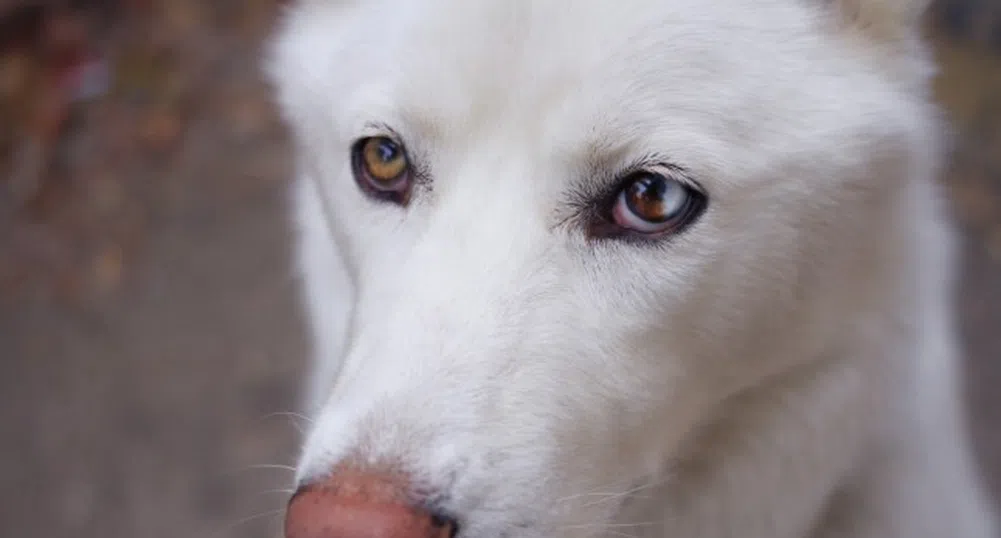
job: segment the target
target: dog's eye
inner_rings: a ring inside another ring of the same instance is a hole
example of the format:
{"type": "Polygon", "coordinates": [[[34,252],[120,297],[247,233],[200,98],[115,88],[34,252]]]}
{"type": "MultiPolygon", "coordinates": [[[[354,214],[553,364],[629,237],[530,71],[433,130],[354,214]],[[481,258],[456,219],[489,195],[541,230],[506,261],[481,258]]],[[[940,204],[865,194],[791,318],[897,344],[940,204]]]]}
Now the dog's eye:
{"type": "Polygon", "coordinates": [[[613,204],[611,211],[611,219],[619,229],[645,235],[660,235],[678,232],[697,217],[705,205],[705,198],[703,194],[683,182],[660,173],[645,171],[627,177],[613,204]]]}
{"type": "Polygon", "coordinates": [[[389,137],[377,136],[360,139],[352,146],[352,160],[355,177],[361,189],[371,196],[403,205],[409,201],[411,186],[411,166],[404,147],[389,137]]]}

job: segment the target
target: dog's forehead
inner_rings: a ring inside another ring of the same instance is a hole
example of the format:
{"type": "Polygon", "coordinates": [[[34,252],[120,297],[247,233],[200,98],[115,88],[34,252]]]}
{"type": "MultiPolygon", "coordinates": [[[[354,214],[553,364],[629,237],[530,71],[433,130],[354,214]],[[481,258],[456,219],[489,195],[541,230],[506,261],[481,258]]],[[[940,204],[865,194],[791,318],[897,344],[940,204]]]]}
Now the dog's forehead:
{"type": "MultiPolygon", "coordinates": [[[[396,105],[417,115],[454,123],[490,116],[493,126],[503,117],[512,124],[527,125],[573,107],[573,117],[585,122],[595,114],[606,114],[611,103],[630,105],[639,117],[644,107],[677,109],[708,108],[707,94],[724,99],[739,86],[747,93],[749,84],[768,82],[774,87],[783,62],[800,61],[816,36],[807,13],[797,2],[729,0],[708,3],[701,0],[640,1],[630,3],[628,9],[618,3],[599,1],[554,2],[423,0],[400,12],[374,10],[365,15],[361,28],[385,24],[386,33],[354,58],[367,64],[358,67],[383,80],[396,105]]],[[[625,123],[635,126],[641,117],[626,119],[625,123]]],[[[802,85],[803,69],[796,69],[802,85]]],[[[568,125],[562,117],[554,123],[568,125]]]]}
{"type": "Polygon", "coordinates": [[[318,0],[301,9],[279,43],[279,81],[289,94],[283,102],[301,118],[298,124],[338,129],[340,140],[359,136],[362,125],[384,124],[423,144],[460,150],[472,140],[498,136],[534,147],[541,154],[566,153],[570,159],[604,145],[603,152],[668,150],[684,165],[722,166],[720,155],[725,154],[731,172],[741,157],[751,166],[774,153],[788,152],[788,144],[837,144],[837,136],[851,140],[864,115],[846,119],[844,110],[873,108],[873,103],[853,102],[859,99],[882,99],[881,86],[862,93],[851,89],[883,82],[823,16],[822,2],[787,0],[638,0],[627,5],[599,0],[550,1],[510,0],[372,0],[329,4],[318,0]],[[831,130],[829,137],[801,135],[819,130],[831,130]],[[649,148],[637,147],[633,140],[649,142],[649,148]],[[316,116],[330,110],[329,122],[316,116]]]}

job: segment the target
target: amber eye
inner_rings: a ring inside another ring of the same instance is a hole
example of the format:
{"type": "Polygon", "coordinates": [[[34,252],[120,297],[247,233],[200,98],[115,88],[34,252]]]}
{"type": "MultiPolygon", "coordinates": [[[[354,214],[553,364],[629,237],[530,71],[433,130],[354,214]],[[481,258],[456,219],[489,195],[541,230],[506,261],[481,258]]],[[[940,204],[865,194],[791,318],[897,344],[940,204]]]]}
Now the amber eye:
{"type": "Polygon", "coordinates": [[[355,143],[352,149],[352,159],[355,177],[361,187],[368,195],[402,204],[408,202],[411,183],[411,168],[407,154],[403,146],[391,138],[383,136],[377,136],[362,139],[355,143]]]}
{"type": "Polygon", "coordinates": [[[622,229],[641,234],[653,235],[678,232],[697,217],[705,205],[705,197],[700,192],[679,180],[660,173],[650,172],[639,172],[628,177],[619,192],[611,211],[611,217],[614,223],[622,229]]]}

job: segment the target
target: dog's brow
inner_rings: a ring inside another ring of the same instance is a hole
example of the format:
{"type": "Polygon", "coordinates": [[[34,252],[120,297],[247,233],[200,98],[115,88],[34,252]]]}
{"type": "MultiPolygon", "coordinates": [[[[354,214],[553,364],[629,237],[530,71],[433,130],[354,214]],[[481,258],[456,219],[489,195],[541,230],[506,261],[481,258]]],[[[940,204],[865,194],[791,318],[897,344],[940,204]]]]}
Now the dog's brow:
{"type": "Polygon", "coordinates": [[[666,166],[683,170],[663,154],[647,151],[638,151],[637,145],[607,136],[593,138],[583,144],[580,151],[576,153],[571,169],[573,170],[572,191],[576,193],[573,198],[588,200],[603,196],[624,175],[651,166],[666,166]]]}

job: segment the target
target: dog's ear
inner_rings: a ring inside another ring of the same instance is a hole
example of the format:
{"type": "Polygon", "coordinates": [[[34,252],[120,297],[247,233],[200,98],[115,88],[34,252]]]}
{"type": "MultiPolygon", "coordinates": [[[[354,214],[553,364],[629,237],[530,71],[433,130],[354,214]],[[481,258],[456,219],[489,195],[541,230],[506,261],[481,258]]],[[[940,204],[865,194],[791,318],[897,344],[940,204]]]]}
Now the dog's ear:
{"type": "Polygon", "coordinates": [[[843,20],[852,26],[885,38],[893,38],[911,34],[920,27],[922,17],[929,7],[931,0],[820,0],[839,10],[843,20]]]}

